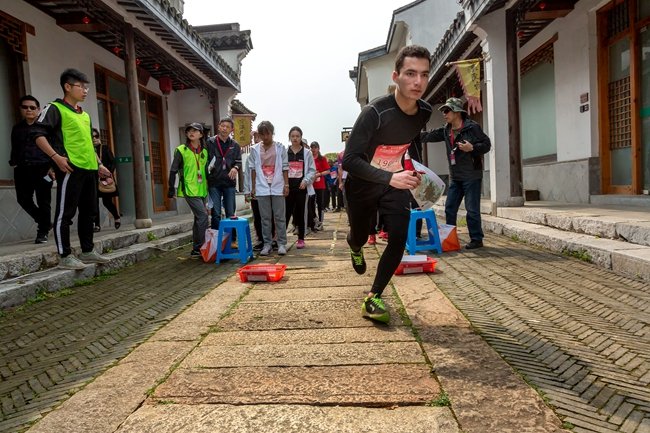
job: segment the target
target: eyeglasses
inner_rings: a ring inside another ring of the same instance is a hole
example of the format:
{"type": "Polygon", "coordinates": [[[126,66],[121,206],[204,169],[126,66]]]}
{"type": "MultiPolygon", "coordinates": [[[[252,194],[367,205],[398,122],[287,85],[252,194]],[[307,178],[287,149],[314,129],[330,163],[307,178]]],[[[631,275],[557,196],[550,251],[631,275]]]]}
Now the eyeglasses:
{"type": "Polygon", "coordinates": [[[442,110],[443,115],[444,114],[449,114],[447,113],[451,112],[451,110],[446,108],[442,110]]]}
{"type": "Polygon", "coordinates": [[[30,110],[35,111],[39,108],[37,106],[27,105],[21,105],[20,108],[24,110],[30,110]]]}
{"type": "Polygon", "coordinates": [[[93,139],[97,139],[101,138],[97,135],[93,135],[93,137],[92,135],[93,139]]]}
{"type": "Polygon", "coordinates": [[[78,87],[84,91],[89,91],[89,87],[88,86],[76,83],[75,84],[69,83],[67,83],[74,87],[78,87]]]}

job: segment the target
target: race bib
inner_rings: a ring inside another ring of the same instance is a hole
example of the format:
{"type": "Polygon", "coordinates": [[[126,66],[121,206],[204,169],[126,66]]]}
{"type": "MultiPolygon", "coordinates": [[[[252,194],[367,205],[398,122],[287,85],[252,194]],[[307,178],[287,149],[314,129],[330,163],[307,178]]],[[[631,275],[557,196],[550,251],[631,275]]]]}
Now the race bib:
{"type": "Polygon", "coordinates": [[[291,178],[302,178],[303,176],[303,168],[304,162],[302,161],[290,161],[289,164],[288,177],[291,178]]]}
{"type": "Polygon", "coordinates": [[[338,174],[337,173],[339,172],[335,171],[331,171],[330,173],[330,177],[333,179],[336,179],[338,174]]]}
{"type": "Polygon", "coordinates": [[[269,184],[271,184],[273,180],[275,172],[275,165],[263,165],[262,167],[262,171],[264,176],[269,184]]]}
{"type": "Polygon", "coordinates": [[[371,165],[382,170],[395,173],[404,170],[401,160],[411,144],[405,144],[401,145],[379,145],[376,149],[371,161],[371,165]]]}

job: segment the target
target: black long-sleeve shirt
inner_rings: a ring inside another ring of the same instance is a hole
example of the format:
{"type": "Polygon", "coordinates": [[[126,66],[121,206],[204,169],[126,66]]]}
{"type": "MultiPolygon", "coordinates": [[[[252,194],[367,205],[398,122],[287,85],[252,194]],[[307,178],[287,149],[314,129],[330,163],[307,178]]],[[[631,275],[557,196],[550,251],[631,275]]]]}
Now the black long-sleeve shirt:
{"type": "Polygon", "coordinates": [[[413,140],[419,137],[420,131],[424,128],[432,113],[431,105],[422,100],[417,100],[418,110],[416,114],[409,115],[400,110],[393,93],[376,99],[364,108],[357,119],[350,134],[345,150],[343,161],[343,165],[349,176],[362,179],[366,181],[389,185],[393,172],[403,170],[403,154],[413,140]],[[405,146],[403,151],[398,152],[394,156],[395,146],[405,146]],[[390,161],[392,155],[400,160],[390,161]]]}
{"type": "Polygon", "coordinates": [[[12,128],[11,137],[11,150],[9,164],[13,166],[35,165],[50,164],[51,162],[47,155],[36,145],[33,134],[34,124],[29,125],[24,119],[12,128]]]}

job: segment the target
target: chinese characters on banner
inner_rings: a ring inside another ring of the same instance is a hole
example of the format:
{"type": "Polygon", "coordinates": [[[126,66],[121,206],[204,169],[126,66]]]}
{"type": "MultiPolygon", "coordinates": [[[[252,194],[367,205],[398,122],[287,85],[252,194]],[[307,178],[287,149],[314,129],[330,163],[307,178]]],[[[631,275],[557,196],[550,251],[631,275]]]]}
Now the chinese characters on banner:
{"type": "Polygon", "coordinates": [[[247,115],[233,115],[234,129],[234,138],[241,146],[245,146],[251,144],[252,117],[253,116],[247,115]]]}
{"type": "Polygon", "coordinates": [[[480,90],[481,86],[480,71],[480,59],[470,59],[451,63],[455,68],[466,98],[468,102],[468,112],[470,114],[483,111],[482,110],[480,90]]]}

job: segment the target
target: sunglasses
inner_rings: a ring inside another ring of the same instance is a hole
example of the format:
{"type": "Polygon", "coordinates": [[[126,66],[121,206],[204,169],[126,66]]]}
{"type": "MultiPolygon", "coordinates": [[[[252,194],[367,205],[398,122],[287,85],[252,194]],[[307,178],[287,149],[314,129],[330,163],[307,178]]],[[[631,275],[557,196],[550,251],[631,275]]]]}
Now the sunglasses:
{"type": "Polygon", "coordinates": [[[452,111],[449,109],[443,109],[442,112],[443,114],[447,114],[452,111]]]}
{"type": "Polygon", "coordinates": [[[100,137],[97,135],[93,135],[94,140],[95,139],[98,139],[100,137]]]}
{"type": "Polygon", "coordinates": [[[21,105],[20,108],[24,110],[30,110],[35,111],[39,108],[37,106],[27,105],[21,105]]]}

